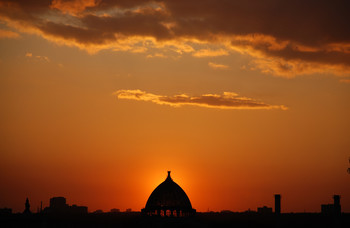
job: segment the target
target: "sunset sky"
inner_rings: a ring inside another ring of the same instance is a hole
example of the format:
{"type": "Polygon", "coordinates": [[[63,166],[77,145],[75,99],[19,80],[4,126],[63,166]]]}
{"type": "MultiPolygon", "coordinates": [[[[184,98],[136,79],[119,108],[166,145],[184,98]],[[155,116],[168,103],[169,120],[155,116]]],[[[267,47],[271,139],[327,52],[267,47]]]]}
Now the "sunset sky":
{"type": "Polygon", "coordinates": [[[221,210],[243,211],[263,206],[273,207],[275,193],[282,195],[282,212],[320,212],[320,205],[333,202],[332,195],[341,194],[342,211],[350,212],[350,175],[346,172],[350,165],[350,1],[344,0],[265,0],[70,0],[0,0],[0,208],[9,207],[15,212],[23,211],[26,196],[34,212],[43,200],[44,206],[48,206],[50,196],[65,196],[68,204],[87,205],[90,211],[131,208],[137,212],[144,207],[150,194],[167,177],[167,171],[171,169],[172,179],[183,188],[196,211],[221,210]]]}

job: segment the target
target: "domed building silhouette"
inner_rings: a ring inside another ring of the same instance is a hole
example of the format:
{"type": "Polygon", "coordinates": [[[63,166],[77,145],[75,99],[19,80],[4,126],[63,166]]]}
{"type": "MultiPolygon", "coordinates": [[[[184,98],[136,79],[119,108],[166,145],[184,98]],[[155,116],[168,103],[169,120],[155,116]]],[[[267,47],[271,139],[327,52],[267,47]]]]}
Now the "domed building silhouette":
{"type": "Polygon", "coordinates": [[[168,175],[165,181],[160,184],[151,194],[146,204],[145,208],[140,211],[143,213],[151,216],[174,217],[188,217],[193,215],[197,212],[192,207],[191,203],[188,197],[182,188],[177,184],[173,181],[170,175],[170,171],[168,171],[168,175]]]}

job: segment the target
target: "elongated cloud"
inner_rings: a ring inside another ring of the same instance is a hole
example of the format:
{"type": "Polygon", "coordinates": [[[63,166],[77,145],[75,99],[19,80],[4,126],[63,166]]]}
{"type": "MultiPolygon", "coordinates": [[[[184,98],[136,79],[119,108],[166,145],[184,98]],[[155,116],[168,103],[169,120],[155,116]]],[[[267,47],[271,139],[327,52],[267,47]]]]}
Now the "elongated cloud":
{"type": "Polygon", "coordinates": [[[193,53],[193,56],[196,57],[208,57],[225,56],[230,54],[225,50],[222,49],[218,50],[214,50],[202,49],[200,50],[199,50],[193,53]]]}
{"type": "MultiPolygon", "coordinates": [[[[350,74],[350,31],[347,26],[350,19],[350,0],[310,0],[306,1],[290,0],[245,0],[227,1],[205,0],[49,0],[0,0],[0,20],[13,29],[26,33],[38,34],[46,39],[60,44],[77,47],[92,53],[105,49],[110,49],[116,51],[145,52],[145,56],[151,53],[163,53],[162,50],[171,51],[179,55],[189,54],[195,57],[211,57],[229,55],[234,51],[251,57],[251,68],[273,76],[292,77],[305,74],[324,73],[344,76],[350,74]]],[[[6,37],[15,37],[15,34],[6,33],[6,37]]]]}
{"type": "Polygon", "coordinates": [[[57,9],[63,12],[64,13],[69,13],[75,15],[83,11],[87,8],[90,7],[94,7],[96,6],[98,1],[96,0],[68,0],[70,1],[64,0],[53,0],[50,6],[52,8],[57,9]]]}
{"type": "Polygon", "coordinates": [[[34,55],[30,52],[26,52],[25,55],[25,57],[30,58],[34,58],[41,61],[50,62],[50,59],[46,56],[38,56],[40,55],[32,56],[34,55]]]}
{"type": "Polygon", "coordinates": [[[124,99],[142,101],[149,101],[157,104],[178,107],[186,105],[197,106],[209,108],[224,109],[278,109],[287,110],[287,107],[280,105],[271,105],[261,102],[245,97],[239,97],[236,93],[230,92],[225,92],[221,95],[215,94],[206,94],[198,96],[189,96],[185,94],[181,94],[172,96],[166,96],[149,93],[139,90],[119,90],[114,93],[118,99],[124,99]]]}
{"type": "Polygon", "coordinates": [[[230,67],[228,66],[223,64],[219,64],[211,62],[209,62],[208,65],[210,67],[213,69],[227,69],[230,67]]]}

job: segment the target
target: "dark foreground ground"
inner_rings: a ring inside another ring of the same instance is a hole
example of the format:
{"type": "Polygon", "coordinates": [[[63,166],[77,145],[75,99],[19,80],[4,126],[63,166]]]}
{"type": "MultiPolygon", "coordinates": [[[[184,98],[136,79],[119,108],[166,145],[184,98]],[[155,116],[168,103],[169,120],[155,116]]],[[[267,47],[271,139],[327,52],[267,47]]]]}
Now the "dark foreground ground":
{"type": "Polygon", "coordinates": [[[234,227],[238,228],[243,227],[250,227],[254,228],[263,227],[289,227],[294,228],[313,227],[317,228],[328,227],[343,227],[350,228],[350,214],[343,214],[339,216],[328,216],[317,213],[302,213],[282,214],[278,216],[271,214],[264,215],[255,213],[197,213],[194,217],[188,218],[170,218],[148,217],[144,216],[137,212],[130,213],[110,213],[96,214],[74,215],[56,215],[34,214],[28,215],[18,214],[0,215],[0,228],[15,227],[37,227],[41,228],[50,227],[85,227],[89,228],[106,227],[234,227]]]}

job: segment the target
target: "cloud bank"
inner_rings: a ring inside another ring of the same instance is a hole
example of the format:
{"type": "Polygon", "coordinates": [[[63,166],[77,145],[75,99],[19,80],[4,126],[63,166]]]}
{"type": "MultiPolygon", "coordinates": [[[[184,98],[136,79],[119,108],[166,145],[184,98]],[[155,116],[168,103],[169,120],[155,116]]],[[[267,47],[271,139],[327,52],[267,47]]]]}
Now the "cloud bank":
{"type": "MultiPolygon", "coordinates": [[[[227,1],[203,0],[68,0],[0,0],[0,21],[4,22],[7,26],[20,32],[36,34],[59,44],[78,47],[92,53],[105,49],[117,51],[146,52],[152,49],[160,49],[176,53],[180,55],[188,53],[196,57],[211,57],[228,55],[234,51],[252,57],[251,68],[269,74],[285,77],[293,77],[297,75],[320,73],[325,73],[343,76],[350,74],[350,31],[347,26],[350,19],[350,0],[310,0],[306,1],[292,0],[247,0],[227,1]]],[[[4,37],[17,37],[14,33],[2,33],[4,37]]]]}
{"type": "Polygon", "coordinates": [[[185,94],[181,94],[172,96],[166,96],[149,93],[139,90],[119,90],[114,93],[118,99],[122,99],[142,101],[147,101],[162,105],[167,105],[175,107],[178,107],[186,105],[220,109],[275,109],[288,110],[284,105],[271,105],[261,102],[245,97],[239,97],[238,94],[231,92],[225,92],[221,95],[215,94],[206,94],[198,96],[189,96],[185,94]]]}

